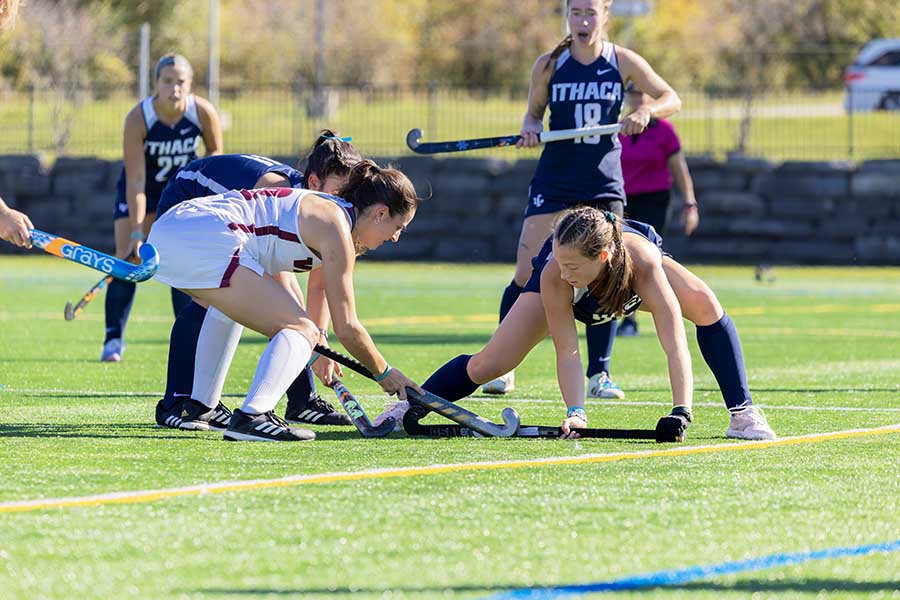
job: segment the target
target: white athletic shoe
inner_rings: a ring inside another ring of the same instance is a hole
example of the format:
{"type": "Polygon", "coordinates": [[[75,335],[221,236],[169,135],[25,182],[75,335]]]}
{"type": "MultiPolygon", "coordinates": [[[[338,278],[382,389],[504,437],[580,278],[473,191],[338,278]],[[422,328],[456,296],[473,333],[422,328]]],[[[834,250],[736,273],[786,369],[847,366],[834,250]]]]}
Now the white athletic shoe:
{"type": "Polygon", "coordinates": [[[373,425],[377,427],[381,425],[387,418],[392,417],[395,419],[395,424],[394,431],[403,431],[402,421],[404,416],[410,407],[409,401],[397,401],[387,404],[383,412],[375,418],[373,425]]]}
{"type": "Polygon", "coordinates": [[[590,397],[606,399],[616,399],[621,400],[625,398],[625,393],[621,388],[610,379],[607,372],[602,371],[590,377],[588,383],[588,394],[590,397]]]}
{"type": "Polygon", "coordinates": [[[515,390],[515,375],[514,371],[511,371],[487,383],[482,386],[482,392],[488,394],[496,394],[500,395],[509,393],[515,390]]]}
{"type": "Polygon", "coordinates": [[[121,338],[115,338],[108,341],[104,344],[101,356],[101,362],[121,362],[124,351],[124,345],[121,338]]]}
{"type": "Polygon", "coordinates": [[[754,406],[751,406],[747,408],[731,414],[730,424],[726,431],[726,437],[730,438],[750,440],[774,440],[777,436],[770,426],[761,410],[754,406]]]}

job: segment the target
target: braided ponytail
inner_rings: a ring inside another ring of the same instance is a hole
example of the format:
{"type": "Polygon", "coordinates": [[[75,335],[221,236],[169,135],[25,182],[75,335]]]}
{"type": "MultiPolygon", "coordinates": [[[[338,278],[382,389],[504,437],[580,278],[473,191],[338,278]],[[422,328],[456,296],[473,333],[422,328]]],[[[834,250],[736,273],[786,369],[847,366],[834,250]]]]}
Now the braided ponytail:
{"type": "Polygon", "coordinates": [[[555,64],[556,60],[561,56],[564,51],[570,47],[573,41],[573,36],[569,33],[554,49],[550,54],[544,66],[545,70],[549,68],[551,64],[555,64]]]}
{"type": "Polygon", "coordinates": [[[589,286],[590,292],[604,311],[619,315],[623,314],[625,304],[632,295],[631,285],[633,277],[632,262],[622,242],[621,221],[613,213],[590,207],[580,207],[563,213],[554,227],[554,238],[558,245],[574,245],[585,258],[596,259],[604,249],[608,250],[612,247],[607,269],[589,286]]]}

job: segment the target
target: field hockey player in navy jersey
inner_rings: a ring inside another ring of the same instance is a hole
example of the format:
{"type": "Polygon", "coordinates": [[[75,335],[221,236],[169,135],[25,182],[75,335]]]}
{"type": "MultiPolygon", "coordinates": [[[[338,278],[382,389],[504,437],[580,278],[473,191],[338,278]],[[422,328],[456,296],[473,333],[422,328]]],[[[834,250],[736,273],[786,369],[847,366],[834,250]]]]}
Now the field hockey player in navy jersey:
{"type": "MultiPolygon", "coordinates": [[[[210,102],[191,93],[192,69],[187,59],[177,54],[167,54],[158,61],[155,69],[156,93],[140,101],[126,116],[124,130],[124,167],[117,184],[117,195],[113,217],[116,243],[116,256],[121,258],[135,256],[140,245],[146,237],[155,218],[158,203],[168,180],[196,157],[201,137],[208,156],[222,153],[222,130],[217,112],[210,102]]],[[[124,351],[124,333],[136,290],[135,284],[114,279],[109,285],[105,299],[106,327],[101,361],[120,362],[124,351]]],[[[176,315],[188,300],[183,295],[173,294],[173,309],[176,315]]]]}
{"type": "MultiPolygon", "coordinates": [[[[170,180],[162,195],[158,210],[159,218],[184,200],[223,193],[231,189],[269,188],[280,187],[303,188],[333,194],[346,185],[350,169],[363,158],[347,138],[341,138],[331,131],[324,129],[303,161],[305,165],[303,172],[273,159],[257,155],[239,154],[213,156],[192,161],[170,180]]],[[[226,317],[215,308],[209,309],[198,301],[192,301],[178,313],[171,332],[165,397],[156,405],[155,420],[158,426],[202,430],[227,427],[230,412],[226,407],[217,405],[212,413],[204,405],[190,399],[195,384],[201,389],[209,385],[206,380],[213,377],[219,385],[224,384],[224,376],[218,377],[201,362],[195,378],[195,358],[199,347],[201,356],[212,356],[217,351],[229,357],[234,355],[243,328],[226,317]]],[[[316,393],[311,369],[306,368],[288,389],[285,419],[295,423],[325,425],[352,425],[350,419],[316,393]]],[[[304,306],[304,297],[294,272],[282,272],[274,277],[304,306]]],[[[324,307],[307,307],[314,312],[324,336],[328,321],[328,314],[324,307]]]]}
{"type": "MultiPolygon", "coordinates": [[[[568,25],[571,32],[553,51],[541,55],[533,65],[527,107],[517,147],[535,147],[543,127],[543,118],[549,107],[549,130],[560,130],[618,122],[626,83],[634,82],[652,99],[622,120],[621,131],[625,136],[642,133],[652,117],[666,117],[680,110],[681,103],[676,93],[637,53],[607,41],[604,34],[612,0],[569,0],[567,4],[568,25]]],[[[620,162],[621,146],[617,137],[597,135],[546,144],[529,188],[528,204],[518,244],[515,276],[502,295],[499,320],[504,318],[521,292],[531,272],[531,261],[551,231],[551,224],[561,210],[586,204],[622,215],[626,198],[620,162]]],[[[624,398],[624,393],[609,377],[616,322],[587,327],[589,395],[604,398],[624,398]]],[[[514,389],[514,373],[509,372],[486,384],[482,390],[487,393],[506,393],[514,389]]]]}
{"type": "MultiPolygon", "coordinates": [[[[710,288],[702,280],[662,251],[662,239],[650,225],[617,217],[612,213],[589,207],[581,207],[564,212],[533,262],[532,274],[509,313],[484,348],[474,355],[459,355],[437,370],[421,387],[452,402],[472,394],[480,384],[517,366],[537,343],[550,334],[555,348],[558,383],[567,409],[561,430],[569,436],[578,437],[571,429],[588,426],[576,321],[601,324],[641,309],[651,313],[659,340],[666,354],[673,402],[672,416],[682,419],[685,430],[692,420],[693,379],[683,317],[694,323],[700,351],[717,381],[730,416],[726,437],[756,440],[775,439],[775,435],[761,411],[753,405],[747,381],[740,341],[735,326],[710,288]]],[[[401,417],[408,404],[398,402],[390,416],[401,417]]]]}

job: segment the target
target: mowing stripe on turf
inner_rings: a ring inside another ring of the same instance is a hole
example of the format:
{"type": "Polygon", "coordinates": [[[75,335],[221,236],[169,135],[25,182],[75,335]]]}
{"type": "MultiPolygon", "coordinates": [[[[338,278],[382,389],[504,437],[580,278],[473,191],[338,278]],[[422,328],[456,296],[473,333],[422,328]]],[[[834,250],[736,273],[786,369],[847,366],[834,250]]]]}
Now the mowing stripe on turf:
{"type": "Polygon", "coordinates": [[[717,564],[654,572],[612,580],[583,584],[536,588],[519,588],[486,597],[491,600],[540,599],[592,593],[633,590],[656,587],[681,585],[708,578],[745,572],[789,566],[814,561],[900,551],[900,539],[888,542],[846,547],[830,548],[807,552],[773,554],[744,560],[724,562],[717,564]]]}
{"type": "MultiPolygon", "coordinates": [[[[0,394],[6,393],[20,395],[87,396],[99,398],[133,397],[138,398],[152,397],[157,398],[165,394],[161,391],[138,392],[122,391],[76,390],[56,388],[8,388],[0,384],[0,394]]],[[[777,405],[755,402],[754,405],[762,409],[775,411],[840,412],[887,413],[900,412],[900,407],[867,407],[816,405],[777,405]]],[[[491,396],[470,396],[466,400],[475,403],[498,404],[550,404],[559,405],[560,400],[543,398],[522,398],[491,396]]],[[[670,407],[672,402],[658,401],[637,401],[602,399],[591,399],[593,407],[613,406],[630,407],[645,407],[649,406],[670,407]]],[[[380,401],[384,400],[384,394],[354,394],[357,399],[380,401]]],[[[722,402],[693,402],[692,407],[715,408],[723,408],[722,402]]],[[[233,398],[246,398],[246,393],[223,393],[222,397],[233,398]]],[[[849,393],[860,391],[869,392],[863,388],[857,390],[811,390],[802,391],[819,391],[823,392],[842,391],[849,393]]],[[[710,388],[695,388],[694,392],[719,392],[710,388]]],[[[630,388],[629,392],[642,392],[641,388],[630,388]]],[[[894,393],[894,390],[884,390],[884,393],[894,393]]]]}
{"type": "Polygon", "coordinates": [[[359,471],[288,476],[283,478],[226,482],[175,488],[118,492],[89,496],[18,501],[0,503],[0,513],[21,512],[60,508],[125,503],[142,503],[176,497],[255,490],[303,485],[401,477],[425,476],[461,472],[542,467],[550,465],[572,465],[613,462],[628,460],[762,449],[774,447],[816,443],[826,441],[896,433],[900,432],[900,424],[881,427],[848,430],[783,438],[778,440],[667,448],[666,449],[519,460],[445,464],[416,467],[389,468],[359,471]]]}

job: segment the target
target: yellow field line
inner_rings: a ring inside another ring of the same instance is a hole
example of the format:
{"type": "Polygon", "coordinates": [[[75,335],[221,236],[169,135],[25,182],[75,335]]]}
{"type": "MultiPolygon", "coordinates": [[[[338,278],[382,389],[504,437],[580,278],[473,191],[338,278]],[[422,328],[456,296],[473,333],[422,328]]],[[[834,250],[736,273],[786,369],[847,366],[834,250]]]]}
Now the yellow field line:
{"type": "Polygon", "coordinates": [[[659,450],[594,454],[571,457],[552,457],[536,459],[432,465],[417,467],[406,467],[335,473],[299,475],[275,479],[226,482],[178,488],[113,493],[90,496],[32,500],[0,503],[0,513],[25,512],[50,509],[114,504],[151,502],[169,498],[256,490],[312,484],[335,483],[364,480],[423,476],[462,472],[543,467],[553,465],[575,465],[613,462],[660,457],[669,457],[735,451],[755,450],[776,447],[815,443],[824,441],[896,433],[900,432],[900,424],[875,428],[858,429],[791,437],[767,441],[667,448],[659,450]]]}

